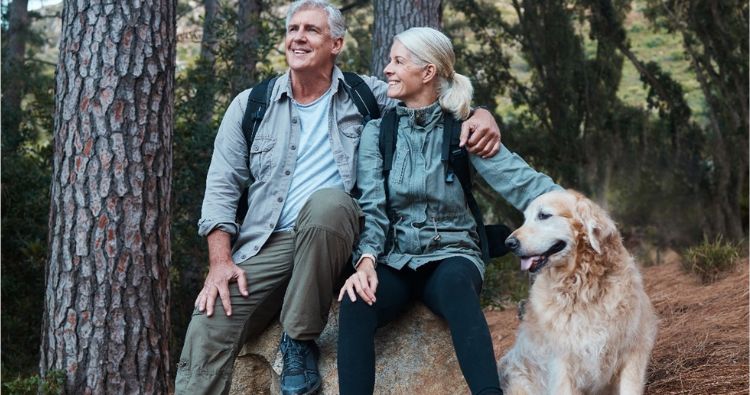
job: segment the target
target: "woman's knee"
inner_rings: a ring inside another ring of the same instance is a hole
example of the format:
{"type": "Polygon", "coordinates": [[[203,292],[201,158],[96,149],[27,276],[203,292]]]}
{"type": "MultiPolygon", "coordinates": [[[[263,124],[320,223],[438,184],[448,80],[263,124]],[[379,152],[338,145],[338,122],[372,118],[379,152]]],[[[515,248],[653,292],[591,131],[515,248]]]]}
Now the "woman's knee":
{"type": "Polygon", "coordinates": [[[424,291],[424,300],[432,309],[445,318],[449,315],[457,314],[461,315],[470,312],[472,306],[479,310],[479,294],[481,287],[481,278],[478,274],[478,270],[471,261],[465,260],[465,262],[457,262],[443,261],[433,273],[424,291]]]}
{"type": "Polygon", "coordinates": [[[347,294],[342,299],[340,306],[339,317],[339,325],[346,321],[349,322],[355,322],[369,317],[376,318],[376,313],[373,307],[365,303],[361,298],[357,298],[353,303],[347,294]]]}

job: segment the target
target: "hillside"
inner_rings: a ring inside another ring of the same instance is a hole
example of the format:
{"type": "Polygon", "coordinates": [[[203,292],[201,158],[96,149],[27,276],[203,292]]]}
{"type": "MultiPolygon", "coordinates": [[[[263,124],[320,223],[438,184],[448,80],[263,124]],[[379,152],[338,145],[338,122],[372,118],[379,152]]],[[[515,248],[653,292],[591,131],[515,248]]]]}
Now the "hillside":
{"type": "MultiPolygon", "coordinates": [[[[667,394],[748,394],[748,318],[748,260],[744,261],[735,272],[710,285],[702,285],[696,278],[686,274],[680,266],[679,259],[675,253],[664,264],[645,268],[643,273],[648,293],[660,319],[659,331],[649,367],[646,394],[658,395],[667,394]]],[[[492,333],[497,357],[502,356],[512,346],[518,322],[515,310],[489,311],[486,317],[492,333]]]]}

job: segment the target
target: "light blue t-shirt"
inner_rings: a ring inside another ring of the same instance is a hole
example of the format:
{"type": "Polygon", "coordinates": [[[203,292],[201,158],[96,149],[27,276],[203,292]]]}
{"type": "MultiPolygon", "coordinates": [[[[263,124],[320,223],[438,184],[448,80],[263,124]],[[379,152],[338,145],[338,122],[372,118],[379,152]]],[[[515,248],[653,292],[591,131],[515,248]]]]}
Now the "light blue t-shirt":
{"type": "Polygon", "coordinates": [[[292,229],[295,224],[299,212],[312,193],[323,188],[336,188],[344,190],[344,185],[335,162],[328,134],[329,111],[332,94],[330,88],[326,93],[311,103],[305,105],[292,101],[299,115],[300,127],[300,137],[295,169],[289,192],[276,226],[275,231],[283,231],[292,229]]]}

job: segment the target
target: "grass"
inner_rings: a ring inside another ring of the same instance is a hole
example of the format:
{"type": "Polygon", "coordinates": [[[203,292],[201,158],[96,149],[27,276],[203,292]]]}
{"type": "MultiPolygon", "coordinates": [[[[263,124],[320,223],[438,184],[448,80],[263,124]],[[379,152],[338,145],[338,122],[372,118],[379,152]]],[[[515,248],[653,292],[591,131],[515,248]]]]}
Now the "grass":
{"type": "Polygon", "coordinates": [[[686,270],[699,276],[704,283],[710,283],[719,278],[722,274],[735,268],[740,258],[740,244],[724,241],[722,236],[718,236],[712,241],[706,239],[700,244],[686,250],[683,266],[686,270]]]}

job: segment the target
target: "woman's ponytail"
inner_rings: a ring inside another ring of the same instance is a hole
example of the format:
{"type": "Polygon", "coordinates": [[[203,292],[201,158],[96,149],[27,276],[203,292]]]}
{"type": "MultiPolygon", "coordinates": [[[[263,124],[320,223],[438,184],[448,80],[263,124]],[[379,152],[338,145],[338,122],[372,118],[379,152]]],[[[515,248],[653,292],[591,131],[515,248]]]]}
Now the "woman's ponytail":
{"type": "Polygon", "coordinates": [[[461,120],[465,120],[469,117],[471,100],[473,95],[473,87],[469,78],[463,75],[454,72],[451,78],[441,78],[439,97],[438,99],[441,107],[445,110],[454,114],[455,117],[461,120]]]}

